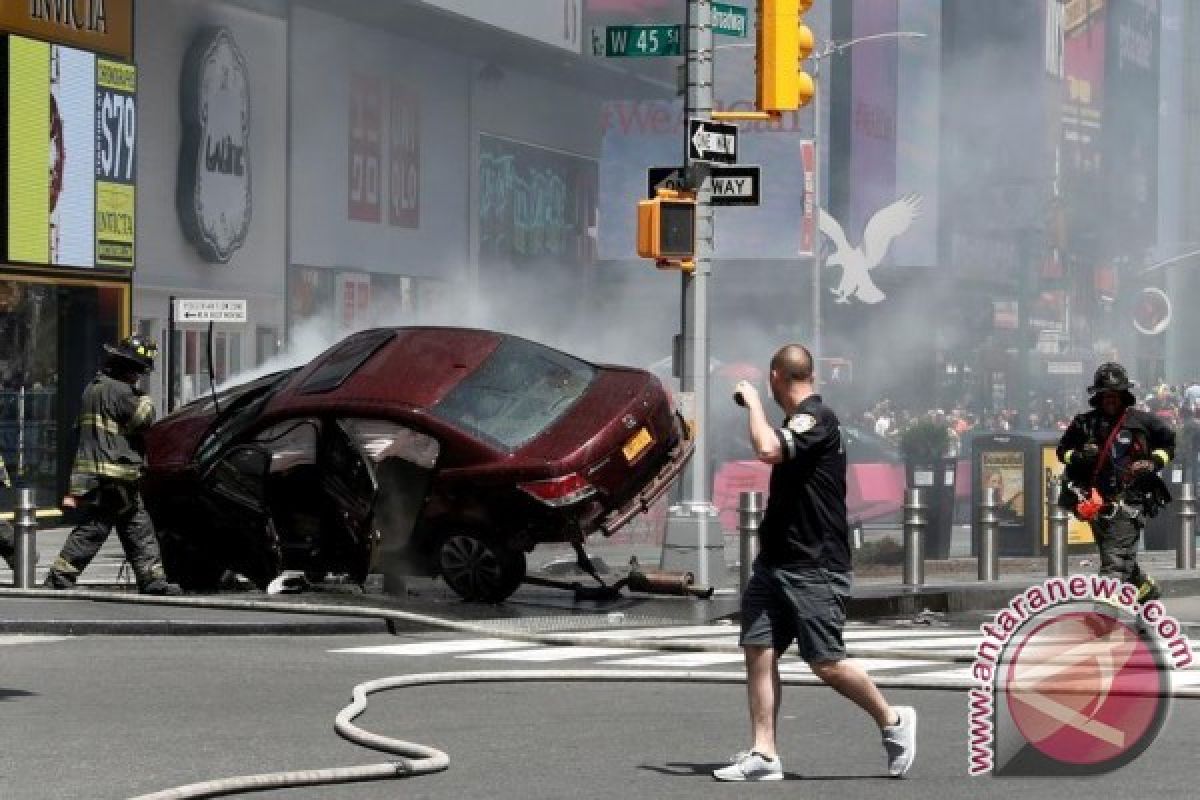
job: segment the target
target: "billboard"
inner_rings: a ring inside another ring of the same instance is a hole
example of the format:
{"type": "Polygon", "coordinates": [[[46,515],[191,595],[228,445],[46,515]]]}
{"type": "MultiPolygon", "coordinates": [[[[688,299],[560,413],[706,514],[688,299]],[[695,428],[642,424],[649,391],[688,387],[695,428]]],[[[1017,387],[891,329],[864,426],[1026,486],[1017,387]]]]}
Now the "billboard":
{"type": "Polygon", "coordinates": [[[479,202],[480,258],[487,263],[521,266],[539,262],[589,265],[594,259],[591,235],[596,215],[598,167],[594,160],[572,154],[481,133],[479,139],[480,181],[479,202]]]}
{"type": "Polygon", "coordinates": [[[13,36],[6,39],[7,144],[5,158],[7,185],[3,188],[7,209],[5,254],[10,261],[38,265],[133,268],[136,141],[136,67],[72,48],[13,36]]]}
{"type": "Polygon", "coordinates": [[[132,268],[134,262],[136,150],[136,67],[98,57],[96,67],[95,238],[96,265],[132,268]]]}
{"type": "Polygon", "coordinates": [[[1113,255],[1142,259],[1147,248],[1157,241],[1158,205],[1159,72],[1161,33],[1159,0],[1109,0],[1107,7],[1107,31],[1104,89],[1103,161],[1108,198],[1111,205],[1105,231],[1113,255]]]}

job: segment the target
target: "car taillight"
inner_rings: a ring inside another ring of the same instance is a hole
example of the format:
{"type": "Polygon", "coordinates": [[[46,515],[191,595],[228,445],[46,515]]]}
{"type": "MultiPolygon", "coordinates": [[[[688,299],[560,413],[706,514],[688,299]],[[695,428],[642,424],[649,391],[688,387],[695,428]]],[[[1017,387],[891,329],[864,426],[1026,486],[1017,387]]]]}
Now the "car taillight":
{"type": "Polygon", "coordinates": [[[556,507],[568,505],[584,499],[595,493],[596,489],[582,476],[577,473],[571,473],[557,478],[518,484],[518,488],[545,504],[556,507]]]}

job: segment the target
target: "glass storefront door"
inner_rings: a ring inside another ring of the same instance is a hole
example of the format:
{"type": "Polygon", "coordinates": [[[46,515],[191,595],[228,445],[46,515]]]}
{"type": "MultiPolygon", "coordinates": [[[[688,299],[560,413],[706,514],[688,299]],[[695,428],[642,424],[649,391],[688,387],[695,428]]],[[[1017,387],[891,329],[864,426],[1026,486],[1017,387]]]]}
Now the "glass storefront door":
{"type": "MultiPolygon", "coordinates": [[[[14,486],[35,488],[38,508],[57,508],[65,491],[76,444],[75,423],[83,389],[99,367],[102,344],[119,340],[128,316],[128,287],[120,284],[103,284],[0,277],[0,449],[14,486]]],[[[12,490],[0,491],[0,509],[12,508],[12,490]]]]}

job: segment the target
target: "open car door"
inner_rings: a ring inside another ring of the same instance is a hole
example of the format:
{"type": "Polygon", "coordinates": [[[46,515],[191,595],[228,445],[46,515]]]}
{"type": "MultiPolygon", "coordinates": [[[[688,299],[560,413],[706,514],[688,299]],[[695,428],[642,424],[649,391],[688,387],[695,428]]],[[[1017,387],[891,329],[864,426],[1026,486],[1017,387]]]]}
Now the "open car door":
{"type": "Polygon", "coordinates": [[[228,569],[243,574],[262,589],[281,572],[282,564],[281,551],[266,501],[266,486],[271,464],[271,452],[255,444],[234,446],[216,462],[203,477],[203,501],[216,545],[197,552],[179,551],[172,556],[174,570],[168,567],[168,572],[179,577],[186,588],[213,589],[224,570],[228,569]]]}
{"type": "Polygon", "coordinates": [[[371,571],[383,573],[387,592],[413,570],[408,568],[408,547],[425,502],[440,449],[436,439],[395,422],[370,419],[339,419],[332,429],[326,453],[325,491],[335,506],[342,532],[354,546],[354,562],[347,573],[360,584],[371,571]]]}

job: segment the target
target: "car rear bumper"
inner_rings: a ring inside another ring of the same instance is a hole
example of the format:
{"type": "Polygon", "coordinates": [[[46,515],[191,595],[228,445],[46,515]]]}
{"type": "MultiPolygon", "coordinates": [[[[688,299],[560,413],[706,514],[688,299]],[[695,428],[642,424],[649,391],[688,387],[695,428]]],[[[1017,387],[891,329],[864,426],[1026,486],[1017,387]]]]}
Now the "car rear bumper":
{"type": "Polygon", "coordinates": [[[694,452],[695,442],[690,433],[690,428],[677,411],[675,416],[675,425],[678,437],[666,460],[657,473],[638,494],[621,507],[609,513],[601,519],[596,531],[607,537],[612,535],[628,524],[633,517],[648,510],[668,489],[681,472],[694,452]]]}

